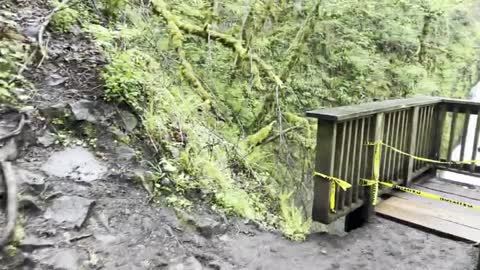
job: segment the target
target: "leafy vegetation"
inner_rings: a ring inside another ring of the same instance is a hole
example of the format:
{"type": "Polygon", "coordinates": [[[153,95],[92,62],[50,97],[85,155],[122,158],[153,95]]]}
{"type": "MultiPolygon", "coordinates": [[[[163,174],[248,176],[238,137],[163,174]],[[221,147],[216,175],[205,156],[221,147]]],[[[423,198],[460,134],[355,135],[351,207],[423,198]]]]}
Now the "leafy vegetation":
{"type": "MultiPolygon", "coordinates": [[[[61,7],[61,9],[53,15],[52,20],[52,24],[54,29],[62,32],[68,32],[73,25],[77,23],[81,15],[81,12],[75,9],[65,6],[66,7],[61,7]]],[[[60,1],[55,0],[53,5],[57,6],[61,5],[60,1]]]]}
{"type": "Polygon", "coordinates": [[[307,109],[419,94],[463,97],[478,78],[478,30],[469,1],[439,0],[377,0],[279,1],[263,0],[223,1],[187,0],[119,1],[97,1],[104,12],[111,13],[109,24],[83,23],[110,59],[110,63],[103,72],[108,100],[127,104],[142,118],[146,139],[156,151],[158,160],[151,163],[156,172],[152,185],[156,196],[175,206],[189,208],[197,198],[211,203],[213,208],[242,216],[269,227],[279,228],[291,239],[302,240],[310,228],[309,214],[315,126],[302,116],[307,109]]]}
{"type": "Polygon", "coordinates": [[[25,63],[28,56],[28,46],[22,42],[23,38],[18,31],[18,25],[10,18],[14,15],[7,12],[0,11],[0,103],[15,103],[16,99],[12,92],[13,89],[18,86],[19,81],[22,79],[19,71],[25,63]]]}

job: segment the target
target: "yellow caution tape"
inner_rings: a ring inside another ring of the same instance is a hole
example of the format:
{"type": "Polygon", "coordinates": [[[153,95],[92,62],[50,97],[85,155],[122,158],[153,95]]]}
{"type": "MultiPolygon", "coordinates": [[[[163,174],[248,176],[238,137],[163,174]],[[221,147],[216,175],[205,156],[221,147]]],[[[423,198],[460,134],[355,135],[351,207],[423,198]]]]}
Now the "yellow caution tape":
{"type": "Polygon", "coordinates": [[[316,171],[313,175],[321,177],[327,180],[331,181],[330,186],[330,209],[333,213],[337,212],[335,211],[336,201],[336,185],[338,185],[341,189],[345,191],[353,186],[349,183],[341,179],[317,172],[316,171]]]}
{"type": "Polygon", "coordinates": [[[476,206],[469,203],[459,201],[447,198],[434,194],[414,189],[386,182],[372,180],[366,179],[361,179],[362,183],[362,184],[367,186],[372,185],[376,183],[378,183],[389,188],[393,188],[402,191],[419,196],[435,200],[440,201],[446,202],[461,206],[472,209],[479,210],[480,210],[480,206],[476,206]]]}
{"type": "Polygon", "coordinates": [[[452,165],[469,164],[476,163],[480,163],[480,160],[472,160],[452,161],[443,161],[426,158],[417,156],[414,155],[403,151],[399,149],[380,141],[373,143],[367,143],[366,145],[374,146],[376,147],[380,146],[384,146],[398,153],[412,158],[421,161],[431,163],[439,164],[452,165]]]}

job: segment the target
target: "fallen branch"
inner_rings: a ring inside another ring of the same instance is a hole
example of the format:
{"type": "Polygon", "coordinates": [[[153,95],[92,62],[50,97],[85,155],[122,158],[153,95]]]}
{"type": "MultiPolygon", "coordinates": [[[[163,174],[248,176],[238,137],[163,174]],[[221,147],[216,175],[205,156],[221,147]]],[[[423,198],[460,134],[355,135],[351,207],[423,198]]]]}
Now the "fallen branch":
{"type": "Polygon", "coordinates": [[[304,128],[301,126],[292,126],[294,127],[290,127],[282,131],[284,132],[280,133],[279,131],[279,133],[268,138],[261,143],[261,145],[264,145],[269,143],[277,139],[281,136],[283,136],[288,133],[295,130],[304,128]]]}
{"type": "Polygon", "coordinates": [[[66,6],[70,0],[64,0],[51,11],[49,13],[43,20],[42,24],[40,26],[38,35],[37,40],[38,45],[40,49],[40,52],[42,56],[42,58],[38,66],[42,64],[44,59],[46,59],[48,55],[46,45],[44,45],[44,43],[43,36],[46,28],[50,22],[52,18],[57,12],[66,7],[66,6]]]}
{"type": "MultiPolygon", "coordinates": [[[[279,76],[276,75],[272,66],[263,61],[257,54],[248,51],[242,44],[242,40],[237,39],[230,35],[224,34],[210,29],[208,25],[206,27],[202,27],[180,20],[169,11],[166,4],[163,0],[153,0],[154,11],[161,15],[167,21],[168,27],[184,31],[190,34],[193,34],[202,37],[206,39],[210,38],[219,42],[225,46],[230,48],[236,52],[242,59],[247,60],[251,59],[260,66],[263,71],[267,73],[268,76],[278,87],[283,88],[283,83],[279,76]]],[[[183,37],[178,39],[174,39],[174,43],[179,41],[183,41],[183,37]]]]}
{"type": "Polygon", "coordinates": [[[211,96],[205,89],[200,81],[197,77],[190,62],[186,58],[185,53],[183,50],[183,43],[184,37],[178,25],[179,24],[174,15],[166,8],[166,4],[161,0],[157,0],[152,2],[156,6],[157,11],[161,13],[167,23],[167,27],[172,39],[172,43],[179,56],[180,61],[183,68],[182,71],[184,75],[190,82],[199,95],[204,101],[211,100],[211,96]]]}

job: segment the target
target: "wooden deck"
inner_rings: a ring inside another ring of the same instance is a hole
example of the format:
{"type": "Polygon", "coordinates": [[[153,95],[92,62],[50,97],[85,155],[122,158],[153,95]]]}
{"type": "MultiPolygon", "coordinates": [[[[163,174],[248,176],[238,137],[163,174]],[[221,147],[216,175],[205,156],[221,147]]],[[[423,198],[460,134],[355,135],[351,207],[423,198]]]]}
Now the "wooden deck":
{"type": "MultiPolygon", "coordinates": [[[[480,243],[480,210],[474,210],[448,203],[429,199],[403,192],[396,192],[389,198],[380,203],[376,208],[376,213],[414,226],[419,227],[448,236],[476,243],[480,243]]],[[[475,205],[480,205],[480,187],[463,184],[439,178],[427,178],[419,181],[411,186],[412,188],[475,205]]]]}

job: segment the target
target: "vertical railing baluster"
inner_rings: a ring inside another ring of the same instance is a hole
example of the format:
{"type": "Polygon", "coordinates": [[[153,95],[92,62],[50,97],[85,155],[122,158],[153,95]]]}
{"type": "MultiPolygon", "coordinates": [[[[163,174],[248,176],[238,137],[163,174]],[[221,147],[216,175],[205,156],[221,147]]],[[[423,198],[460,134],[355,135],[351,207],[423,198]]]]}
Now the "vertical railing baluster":
{"type": "Polygon", "coordinates": [[[449,141],[448,148],[448,154],[447,161],[452,161],[452,155],[453,147],[455,139],[455,131],[457,119],[458,111],[458,107],[455,107],[452,113],[452,120],[451,124],[449,141]]]}
{"type": "Polygon", "coordinates": [[[364,136],[365,130],[365,124],[366,118],[362,118],[361,121],[360,133],[360,137],[358,142],[359,146],[357,162],[357,171],[356,176],[354,181],[355,184],[353,188],[353,192],[352,196],[354,202],[357,202],[359,198],[359,191],[358,193],[360,182],[360,177],[364,177],[361,172],[362,172],[362,160],[364,164],[365,163],[368,162],[367,159],[362,159],[362,153],[366,152],[365,149],[368,146],[365,146],[364,136]]]}
{"type": "MultiPolygon", "coordinates": [[[[369,178],[371,173],[371,162],[369,162],[371,153],[372,153],[372,146],[365,146],[364,144],[364,162],[362,162],[363,166],[363,178],[369,178]]],[[[366,130],[365,137],[363,143],[369,143],[374,142],[375,138],[371,135],[373,132],[373,128],[371,128],[373,118],[369,117],[366,124],[366,130]]],[[[361,188],[358,193],[361,199],[365,199],[365,193],[363,192],[365,188],[361,188]]]]}
{"type": "MultiPolygon", "coordinates": [[[[381,157],[382,157],[381,168],[380,178],[384,180],[387,180],[386,172],[387,158],[388,153],[390,149],[386,148],[383,148],[382,154],[381,157]]],[[[386,123],[386,128],[384,132],[384,142],[389,145],[389,141],[390,127],[392,114],[390,113],[387,114],[386,113],[384,118],[386,123]]]]}
{"type": "Polygon", "coordinates": [[[439,160],[441,159],[441,149],[443,136],[443,132],[445,123],[446,115],[446,105],[444,104],[440,104],[436,106],[435,111],[435,115],[434,132],[435,132],[433,140],[433,144],[431,153],[430,153],[432,158],[439,160]]]}
{"type": "Polygon", "coordinates": [[[430,115],[428,119],[429,123],[427,131],[428,133],[427,137],[428,139],[426,145],[426,149],[424,155],[429,158],[431,157],[431,155],[433,143],[432,137],[434,136],[434,121],[435,117],[434,113],[435,109],[433,105],[430,105],[429,108],[429,115],[430,115]]]}
{"type": "MultiPolygon", "coordinates": [[[[410,134],[409,125],[409,110],[405,110],[404,113],[403,132],[403,136],[402,148],[401,150],[406,152],[408,149],[407,143],[409,142],[408,135],[410,134]]],[[[405,180],[407,176],[407,172],[405,168],[409,167],[408,166],[408,160],[405,155],[401,155],[401,162],[402,168],[401,166],[402,176],[402,180],[405,180]]]]}
{"type": "MultiPolygon", "coordinates": [[[[417,145],[421,144],[421,131],[422,115],[422,110],[423,109],[419,108],[418,116],[417,131],[416,137],[417,145]]],[[[413,163],[413,170],[415,171],[419,166],[419,162],[418,160],[414,160],[413,163]]],[[[418,155],[418,147],[415,147],[414,151],[413,152],[409,152],[412,153],[414,155],[418,155]]]]}
{"type": "MultiPolygon", "coordinates": [[[[398,111],[397,113],[396,111],[397,117],[397,119],[395,125],[395,140],[394,145],[397,149],[401,149],[401,139],[402,129],[401,125],[403,118],[403,111],[398,111]]],[[[393,165],[393,167],[392,178],[394,182],[398,181],[400,165],[399,167],[400,158],[398,153],[394,152],[392,161],[393,165]]]]}
{"type": "MultiPolygon", "coordinates": [[[[342,175],[342,179],[348,182],[351,182],[350,177],[351,163],[350,161],[352,149],[351,150],[352,136],[352,130],[354,122],[353,120],[348,121],[347,139],[347,143],[345,151],[345,161],[344,172],[342,175]]],[[[342,210],[345,205],[346,202],[347,192],[342,190],[340,192],[339,205],[342,210]]]]}
{"type": "MultiPolygon", "coordinates": [[[[353,142],[352,151],[351,165],[350,172],[349,181],[352,185],[352,187],[354,187],[358,185],[358,178],[356,178],[357,173],[356,173],[359,169],[359,168],[355,166],[357,165],[358,139],[359,124],[360,120],[359,119],[355,120],[354,119],[353,139],[352,144],[353,142]]],[[[351,206],[351,204],[353,200],[353,188],[347,190],[346,199],[346,205],[347,207],[351,206]]]]}
{"type": "MultiPolygon", "coordinates": [[[[391,115],[392,115],[391,122],[391,128],[390,135],[388,140],[390,145],[394,147],[395,147],[395,142],[397,129],[397,125],[396,124],[398,116],[397,112],[392,112],[391,115]]],[[[394,150],[389,149],[387,161],[387,165],[386,180],[393,180],[392,174],[393,174],[395,164],[393,162],[395,154],[394,150]]]]}
{"type": "MultiPolygon", "coordinates": [[[[339,152],[338,155],[339,157],[338,162],[338,166],[337,177],[341,179],[345,178],[343,174],[344,170],[343,170],[345,147],[346,142],[345,140],[347,131],[347,127],[349,122],[344,122],[342,123],[341,138],[340,144],[337,148],[339,152]]],[[[341,196],[344,194],[341,194],[341,189],[340,189],[337,184],[336,189],[336,210],[337,210],[341,209],[339,205],[343,204],[343,198],[341,201],[341,196]]]]}
{"type": "MultiPolygon", "coordinates": [[[[425,124],[426,122],[426,108],[428,107],[421,107],[420,110],[419,130],[417,130],[418,138],[416,150],[416,155],[418,156],[422,156],[423,154],[422,150],[425,144],[425,139],[426,132],[425,134],[426,128],[425,124]]],[[[417,170],[423,167],[424,166],[424,162],[420,161],[417,160],[417,164],[416,169],[417,170]]]]}
{"type": "MultiPolygon", "coordinates": [[[[415,151],[417,143],[417,135],[419,116],[419,107],[413,107],[413,108],[409,117],[409,123],[410,137],[408,141],[408,153],[415,153],[415,151]]],[[[408,157],[407,160],[406,173],[407,177],[406,177],[404,185],[408,187],[409,183],[413,176],[414,164],[414,160],[412,157],[408,157]]]]}
{"type": "Polygon", "coordinates": [[[470,117],[470,113],[467,109],[464,114],[465,120],[464,118],[462,137],[461,142],[460,159],[458,160],[464,160],[465,153],[466,147],[466,141],[468,133],[468,129],[470,117]]]}
{"type": "MultiPolygon", "coordinates": [[[[472,149],[472,160],[476,160],[477,156],[478,149],[478,145],[480,133],[480,109],[477,111],[475,131],[473,144],[472,149]]],[[[473,162],[472,163],[470,166],[470,172],[475,172],[476,170],[476,164],[477,163],[473,162]]]]}

